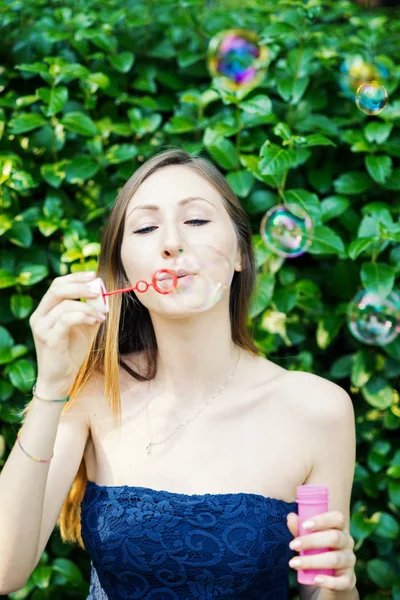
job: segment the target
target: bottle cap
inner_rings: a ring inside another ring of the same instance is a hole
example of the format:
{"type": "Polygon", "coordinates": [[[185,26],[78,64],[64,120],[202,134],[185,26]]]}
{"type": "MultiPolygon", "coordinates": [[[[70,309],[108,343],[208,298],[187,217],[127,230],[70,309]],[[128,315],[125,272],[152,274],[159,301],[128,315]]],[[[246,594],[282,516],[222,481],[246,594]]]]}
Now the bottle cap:
{"type": "Polygon", "coordinates": [[[323,485],[303,485],[297,487],[296,502],[304,504],[312,504],[316,503],[327,502],[329,499],[328,493],[329,493],[328,487],[323,485]]]}

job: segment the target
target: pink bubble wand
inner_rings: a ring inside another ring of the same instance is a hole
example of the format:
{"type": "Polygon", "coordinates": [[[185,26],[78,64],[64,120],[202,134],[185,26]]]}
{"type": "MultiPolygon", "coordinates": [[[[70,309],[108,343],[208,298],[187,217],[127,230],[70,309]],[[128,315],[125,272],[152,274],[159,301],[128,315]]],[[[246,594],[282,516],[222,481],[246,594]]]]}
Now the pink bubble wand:
{"type": "Polygon", "coordinates": [[[87,299],[86,302],[97,309],[104,309],[105,305],[107,313],[109,310],[109,304],[107,298],[109,296],[131,291],[136,291],[140,293],[145,293],[151,286],[159,293],[164,295],[173,292],[177,285],[178,277],[176,271],[165,269],[161,269],[155,272],[150,283],[140,279],[133,287],[123,288],[107,292],[101,278],[98,278],[89,284],[93,291],[100,292],[102,296],[92,299],[87,299]],[[166,274],[172,278],[172,285],[170,289],[162,290],[158,285],[159,278],[161,274],[166,274]]]}

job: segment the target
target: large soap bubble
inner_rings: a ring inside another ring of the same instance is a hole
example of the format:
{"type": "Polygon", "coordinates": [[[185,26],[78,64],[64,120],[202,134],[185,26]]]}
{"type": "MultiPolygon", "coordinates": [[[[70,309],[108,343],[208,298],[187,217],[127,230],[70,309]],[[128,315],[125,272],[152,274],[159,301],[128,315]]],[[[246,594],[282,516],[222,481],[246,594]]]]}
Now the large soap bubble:
{"type": "Polygon", "coordinates": [[[157,285],[162,289],[172,292],[166,296],[166,302],[173,302],[175,311],[180,308],[184,311],[194,312],[208,310],[217,304],[229,290],[234,271],[233,264],[221,250],[209,245],[196,245],[185,250],[177,257],[169,268],[177,271],[178,279],[176,287],[172,290],[172,281],[165,275],[157,285]]]}
{"type": "Polygon", "coordinates": [[[266,212],[261,221],[260,228],[261,237],[268,248],[274,253],[287,258],[293,258],[299,256],[307,251],[312,242],[313,228],[313,223],[309,215],[301,208],[293,203],[288,205],[280,205],[274,206],[266,212]]]}
{"type": "Polygon", "coordinates": [[[388,344],[394,340],[400,331],[400,296],[397,292],[393,292],[386,297],[382,297],[376,293],[372,293],[364,289],[357,293],[349,304],[347,310],[347,320],[349,328],[354,337],[363,343],[382,346],[388,344]]]}
{"type": "Polygon", "coordinates": [[[233,92],[243,89],[251,89],[259,84],[264,78],[269,57],[268,48],[260,45],[257,32],[243,29],[232,29],[219,32],[210,40],[208,50],[208,67],[211,75],[216,78],[219,85],[227,91],[233,92]]]}

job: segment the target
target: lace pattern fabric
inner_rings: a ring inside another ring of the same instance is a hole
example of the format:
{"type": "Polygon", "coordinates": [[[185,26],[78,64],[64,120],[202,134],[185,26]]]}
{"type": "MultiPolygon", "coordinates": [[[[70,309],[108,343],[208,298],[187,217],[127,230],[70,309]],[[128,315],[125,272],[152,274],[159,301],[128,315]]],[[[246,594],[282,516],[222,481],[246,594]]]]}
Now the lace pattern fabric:
{"type": "Polygon", "coordinates": [[[286,517],[289,512],[297,512],[297,503],[250,493],[213,494],[184,494],[133,486],[104,486],[88,481],[81,507],[82,538],[92,561],[89,600],[287,600],[289,561],[293,554],[288,545],[292,536],[286,525],[286,517]]]}

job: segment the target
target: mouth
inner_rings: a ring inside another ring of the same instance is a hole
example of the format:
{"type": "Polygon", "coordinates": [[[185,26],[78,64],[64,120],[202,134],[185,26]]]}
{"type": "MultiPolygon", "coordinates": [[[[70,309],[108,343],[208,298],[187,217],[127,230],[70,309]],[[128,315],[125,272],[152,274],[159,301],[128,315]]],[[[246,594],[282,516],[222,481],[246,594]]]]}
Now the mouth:
{"type": "MultiPolygon", "coordinates": [[[[176,272],[178,279],[181,279],[195,275],[195,274],[190,272],[183,269],[178,269],[176,272]]],[[[159,281],[168,280],[172,280],[172,276],[168,273],[163,273],[156,279],[159,281]]]]}

